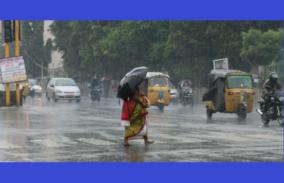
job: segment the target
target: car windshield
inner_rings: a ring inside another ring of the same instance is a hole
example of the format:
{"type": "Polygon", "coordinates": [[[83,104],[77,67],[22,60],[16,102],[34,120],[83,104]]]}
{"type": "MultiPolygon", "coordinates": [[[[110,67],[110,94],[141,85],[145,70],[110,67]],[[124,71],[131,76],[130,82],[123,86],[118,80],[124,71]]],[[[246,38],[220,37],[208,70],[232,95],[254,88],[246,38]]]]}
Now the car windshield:
{"type": "Polygon", "coordinates": [[[32,85],[36,85],[37,83],[35,79],[29,79],[29,84],[32,85]]]}
{"type": "Polygon", "coordinates": [[[151,78],[150,82],[150,86],[168,86],[168,79],[163,77],[153,77],[155,78],[151,78]]]}
{"type": "Polygon", "coordinates": [[[55,86],[76,86],[76,82],[75,84],[74,80],[70,79],[57,79],[55,82],[55,86]]]}
{"type": "Polygon", "coordinates": [[[253,87],[252,78],[249,76],[229,76],[227,80],[228,82],[228,88],[251,88],[253,87]]]}

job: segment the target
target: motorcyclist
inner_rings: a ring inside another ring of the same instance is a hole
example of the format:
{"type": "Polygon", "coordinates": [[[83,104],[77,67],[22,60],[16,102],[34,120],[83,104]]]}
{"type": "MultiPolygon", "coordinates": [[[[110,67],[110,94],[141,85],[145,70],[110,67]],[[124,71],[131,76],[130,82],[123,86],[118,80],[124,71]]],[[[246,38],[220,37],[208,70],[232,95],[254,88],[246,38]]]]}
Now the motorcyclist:
{"type": "Polygon", "coordinates": [[[181,96],[180,94],[180,100],[182,100],[183,96],[185,91],[191,89],[192,88],[192,84],[191,81],[187,80],[185,80],[181,82],[180,85],[180,89],[181,93],[180,91],[181,96]]]}
{"type": "Polygon", "coordinates": [[[100,101],[101,91],[101,84],[99,80],[98,80],[96,76],[95,75],[92,79],[90,86],[90,94],[92,101],[96,101],[94,100],[100,101]]]}
{"type": "Polygon", "coordinates": [[[281,89],[280,83],[278,81],[278,77],[277,73],[273,72],[271,72],[268,79],[267,79],[263,85],[262,98],[262,99],[264,102],[262,107],[261,107],[263,112],[267,111],[267,101],[268,97],[267,97],[270,92],[272,91],[276,91],[281,89]]]}
{"type": "Polygon", "coordinates": [[[95,75],[92,79],[91,84],[91,89],[95,89],[99,84],[99,81],[95,75]]]}

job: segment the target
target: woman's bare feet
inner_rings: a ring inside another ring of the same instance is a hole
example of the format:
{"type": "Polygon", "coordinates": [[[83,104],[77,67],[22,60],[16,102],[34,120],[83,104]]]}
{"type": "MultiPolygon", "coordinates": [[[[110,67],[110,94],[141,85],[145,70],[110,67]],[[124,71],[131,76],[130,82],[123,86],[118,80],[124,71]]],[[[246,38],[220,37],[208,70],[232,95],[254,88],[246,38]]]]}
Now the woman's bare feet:
{"type": "Polygon", "coordinates": [[[154,142],[155,141],[148,140],[148,136],[146,134],[144,137],[144,141],[146,145],[149,144],[153,144],[154,142]]]}
{"type": "Polygon", "coordinates": [[[129,143],[125,143],[125,142],[122,144],[126,147],[130,146],[130,144],[129,143]]]}
{"type": "Polygon", "coordinates": [[[124,139],[124,141],[123,145],[126,147],[130,146],[130,143],[129,145],[128,140],[124,139]]]}

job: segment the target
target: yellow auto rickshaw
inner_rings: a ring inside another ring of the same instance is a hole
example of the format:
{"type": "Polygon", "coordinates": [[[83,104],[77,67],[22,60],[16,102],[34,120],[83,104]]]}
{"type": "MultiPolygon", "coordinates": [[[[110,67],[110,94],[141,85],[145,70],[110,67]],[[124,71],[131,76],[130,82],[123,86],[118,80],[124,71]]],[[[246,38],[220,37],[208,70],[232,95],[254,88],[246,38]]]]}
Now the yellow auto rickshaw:
{"type": "Polygon", "coordinates": [[[156,106],[161,110],[163,110],[165,106],[168,106],[170,102],[170,89],[169,76],[166,74],[165,74],[158,72],[148,72],[146,78],[146,84],[145,82],[146,87],[145,92],[150,101],[150,105],[155,106],[156,106]]]}
{"type": "Polygon", "coordinates": [[[237,70],[212,70],[209,76],[209,90],[204,94],[203,99],[206,103],[207,114],[207,118],[211,120],[213,113],[219,112],[224,113],[236,113],[239,120],[246,120],[247,114],[251,112],[253,108],[253,101],[255,92],[253,86],[253,79],[251,74],[237,70]]]}

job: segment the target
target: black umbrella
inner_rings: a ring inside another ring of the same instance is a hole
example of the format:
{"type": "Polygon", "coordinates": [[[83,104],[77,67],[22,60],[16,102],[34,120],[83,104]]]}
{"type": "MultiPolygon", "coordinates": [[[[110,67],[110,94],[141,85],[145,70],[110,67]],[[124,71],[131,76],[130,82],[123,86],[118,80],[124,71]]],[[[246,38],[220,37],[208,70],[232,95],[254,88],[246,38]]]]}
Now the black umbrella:
{"type": "Polygon", "coordinates": [[[142,83],[146,78],[148,68],[143,66],[141,67],[137,67],[132,70],[125,75],[120,82],[120,85],[119,85],[117,97],[123,99],[123,100],[127,100],[128,98],[132,98],[134,93],[135,87],[142,83]]]}

